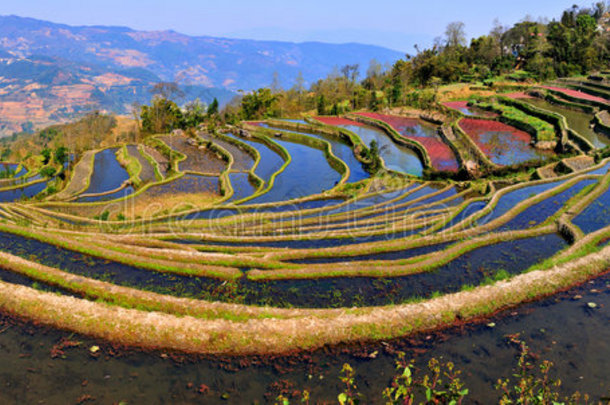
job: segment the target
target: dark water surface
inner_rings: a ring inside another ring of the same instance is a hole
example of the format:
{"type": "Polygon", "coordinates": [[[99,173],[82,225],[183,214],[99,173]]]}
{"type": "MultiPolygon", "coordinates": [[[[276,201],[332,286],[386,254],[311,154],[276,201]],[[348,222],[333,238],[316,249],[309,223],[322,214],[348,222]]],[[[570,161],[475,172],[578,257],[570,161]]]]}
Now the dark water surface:
{"type": "Polygon", "coordinates": [[[278,392],[275,387],[282,385],[294,390],[309,389],[313,402],[321,401],[335,403],[342,386],[338,378],[342,363],[349,363],[356,369],[356,381],[365,403],[384,404],[380,394],[395,374],[396,351],[403,351],[422,368],[431,356],[453,362],[463,371],[462,378],[470,390],[466,403],[487,404],[499,402],[493,387],[498,378],[510,376],[516,363],[517,351],[507,343],[506,335],[518,333],[534,351],[555,363],[551,375],[561,378],[564,392],[589,392],[595,402],[601,397],[610,395],[607,361],[610,356],[610,276],[605,276],[562,294],[508,311],[482,323],[370,346],[350,346],[329,350],[319,350],[302,356],[261,359],[211,359],[179,358],[173,360],[164,353],[118,352],[103,342],[65,332],[13,322],[0,315],[0,379],[3,385],[0,395],[0,402],[7,404],[36,403],[59,404],[74,403],[85,394],[96,398],[95,403],[163,404],[168,403],[198,404],[253,403],[272,403],[278,392]],[[80,342],[78,347],[66,349],[64,358],[51,358],[51,350],[64,337],[80,342]],[[96,358],[88,354],[92,345],[100,345],[102,355],[96,358]],[[210,393],[203,395],[196,392],[201,383],[209,386],[210,393]],[[588,308],[589,301],[598,304],[596,309],[588,308]]]}

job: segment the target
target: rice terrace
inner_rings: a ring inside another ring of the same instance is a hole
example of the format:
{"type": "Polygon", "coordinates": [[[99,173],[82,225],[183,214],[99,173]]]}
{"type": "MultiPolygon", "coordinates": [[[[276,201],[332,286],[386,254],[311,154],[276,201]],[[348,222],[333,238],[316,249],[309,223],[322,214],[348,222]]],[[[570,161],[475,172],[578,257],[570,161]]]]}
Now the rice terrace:
{"type": "Polygon", "coordinates": [[[589,6],[561,7],[554,20],[525,18],[507,27],[496,22],[490,33],[469,39],[463,23],[449,22],[442,38],[405,56],[379,46],[247,41],[182,35],[174,31],[137,31],[121,27],[62,25],[13,16],[0,17],[0,112],[4,134],[0,139],[0,397],[2,403],[136,403],[487,404],[610,404],[610,7],[602,2],[589,6]],[[46,113],[33,109],[41,99],[46,113]]]}

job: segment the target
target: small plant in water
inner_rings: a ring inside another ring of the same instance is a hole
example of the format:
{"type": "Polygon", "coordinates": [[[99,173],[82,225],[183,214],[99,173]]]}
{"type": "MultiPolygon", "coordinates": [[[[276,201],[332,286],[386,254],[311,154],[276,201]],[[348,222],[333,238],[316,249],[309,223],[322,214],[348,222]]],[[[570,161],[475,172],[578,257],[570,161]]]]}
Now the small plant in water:
{"type": "Polygon", "coordinates": [[[345,363],[343,366],[340,378],[343,383],[345,387],[344,391],[338,395],[338,400],[341,405],[354,405],[360,403],[360,395],[357,391],[357,386],[355,382],[355,371],[349,364],[345,363]]]}
{"type": "Polygon", "coordinates": [[[390,386],[384,390],[383,397],[387,400],[387,404],[397,405],[401,404],[406,405],[414,404],[417,397],[421,397],[425,398],[422,404],[461,404],[463,400],[469,393],[468,389],[464,388],[464,384],[459,377],[461,372],[455,369],[454,364],[450,362],[442,363],[436,359],[431,359],[428,364],[428,371],[420,381],[414,378],[412,362],[408,363],[405,360],[404,353],[400,353],[397,362],[397,369],[398,373],[394,378],[390,386]]]}
{"type": "Polygon", "coordinates": [[[561,386],[561,379],[551,379],[550,372],[554,364],[546,359],[539,364],[537,360],[537,355],[533,353],[525,342],[521,340],[519,334],[508,336],[510,343],[518,347],[520,352],[518,362],[513,374],[514,382],[510,378],[500,379],[496,385],[496,389],[502,394],[499,401],[500,405],[519,404],[546,405],[565,404],[575,404],[588,403],[589,398],[588,395],[582,395],[577,392],[561,400],[559,390],[561,386]]]}

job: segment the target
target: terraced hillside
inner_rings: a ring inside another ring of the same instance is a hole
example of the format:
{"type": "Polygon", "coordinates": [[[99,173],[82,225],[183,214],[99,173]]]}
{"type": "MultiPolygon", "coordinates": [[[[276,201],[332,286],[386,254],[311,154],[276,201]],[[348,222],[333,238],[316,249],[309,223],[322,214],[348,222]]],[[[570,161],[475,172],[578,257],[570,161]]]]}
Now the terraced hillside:
{"type": "Polygon", "coordinates": [[[326,117],[247,123],[213,134],[203,132],[150,136],[143,143],[85,152],[75,163],[59,168],[49,177],[12,163],[0,192],[0,268],[0,309],[42,323],[124,344],[200,353],[280,353],[346,342],[392,339],[465,321],[557,292],[606,272],[610,263],[610,223],[604,217],[610,183],[610,158],[604,142],[588,142],[594,136],[606,140],[604,115],[593,106],[583,105],[579,113],[598,123],[586,135],[562,109],[581,106],[566,99],[559,109],[549,87],[532,92],[547,101],[499,97],[473,103],[449,103],[441,122],[415,116],[363,113],[340,117],[326,117]],[[373,139],[378,144],[381,167],[374,167],[373,139]]]}

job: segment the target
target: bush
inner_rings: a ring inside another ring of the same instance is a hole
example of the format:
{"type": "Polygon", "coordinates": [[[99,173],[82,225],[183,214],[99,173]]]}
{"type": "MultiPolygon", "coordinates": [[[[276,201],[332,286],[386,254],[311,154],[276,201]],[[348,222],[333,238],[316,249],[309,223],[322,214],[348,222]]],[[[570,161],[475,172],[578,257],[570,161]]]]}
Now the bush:
{"type": "Polygon", "coordinates": [[[56,173],[56,171],[53,167],[47,166],[40,170],[40,174],[42,177],[49,178],[53,177],[56,173]]]}

